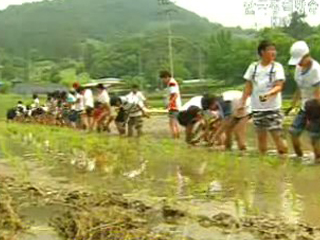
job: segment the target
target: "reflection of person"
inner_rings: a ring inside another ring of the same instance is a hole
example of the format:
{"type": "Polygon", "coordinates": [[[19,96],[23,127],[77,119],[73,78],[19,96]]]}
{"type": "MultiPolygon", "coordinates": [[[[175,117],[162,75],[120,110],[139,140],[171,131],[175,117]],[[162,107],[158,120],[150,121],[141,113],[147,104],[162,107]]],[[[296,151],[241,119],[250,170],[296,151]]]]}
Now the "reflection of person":
{"type": "Polygon", "coordinates": [[[292,125],[290,129],[291,136],[294,149],[295,152],[298,157],[303,157],[303,152],[301,148],[300,137],[303,131],[307,128],[308,118],[309,116],[311,123],[313,129],[311,130],[313,147],[315,152],[316,159],[320,158],[320,154],[318,153],[317,142],[318,135],[317,132],[319,129],[315,128],[319,119],[312,114],[312,110],[319,111],[317,107],[317,101],[313,102],[309,102],[308,106],[310,114],[306,115],[306,104],[309,100],[316,99],[320,99],[320,66],[318,62],[312,59],[308,45],[303,41],[299,41],[294,43],[291,49],[291,58],[289,62],[290,65],[296,65],[295,78],[296,84],[297,82],[298,89],[294,95],[292,106],[288,109],[287,114],[292,109],[296,107],[298,101],[301,100],[301,108],[292,125]]]}
{"type": "Polygon", "coordinates": [[[160,73],[160,77],[162,80],[166,85],[168,89],[168,104],[167,108],[169,112],[169,124],[170,128],[173,138],[179,138],[180,132],[179,128],[179,124],[177,118],[182,104],[181,99],[179,85],[177,82],[168,71],[163,71],[160,73]]]}
{"type": "Polygon", "coordinates": [[[252,112],[253,119],[258,138],[258,145],[260,154],[265,154],[267,151],[267,137],[269,131],[275,143],[277,150],[280,155],[288,153],[286,143],[282,135],[283,127],[282,125],[283,119],[281,112],[282,102],[282,98],[281,94],[285,80],[285,76],[283,67],[280,63],[275,62],[276,56],[276,48],[274,44],[268,41],[262,41],[258,47],[258,53],[260,57],[260,61],[252,63],[247,70],[244,76],[246,83],[241,104],[243,108],[249,96],[251,96],[252,112]]]}

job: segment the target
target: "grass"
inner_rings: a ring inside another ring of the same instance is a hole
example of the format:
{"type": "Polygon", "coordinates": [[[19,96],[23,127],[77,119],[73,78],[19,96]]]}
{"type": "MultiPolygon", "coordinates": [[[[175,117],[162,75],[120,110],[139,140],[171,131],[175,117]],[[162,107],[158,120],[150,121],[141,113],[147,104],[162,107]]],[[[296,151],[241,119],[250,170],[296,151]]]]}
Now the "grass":
{"type": "MultiPolygon", "coordinates": [[[[146,136],[140,140],[75,131],[71,129],[28,124],[7,124],[0,122],[0,140],[3,154],[10,160],[18,172],[26,171],[25,177],[36,172],[35,166],[41,166],[54,171],[55,175],[66,177],[73,183],[88,186],[95,191],[105,190],[137,195],[142,198],[165,197],[167,201],[174,202],[185,196],[209,200],[213,199],[223,204],[227,202],[233,204],[239,213],[258,214],[267,210],[285,216],[291,209],[283,211],[278,209],[279,197],[283,195],[283,189],[289,186],[285,191],[290,198],[290,204],[294,209],[299,202],[304,200],[307,205],[313,199],[320,199],[316,184],[320,181],[317,167],[307,167],[291,162],[284,164],[274,157],[259,158],[254,152],[248,156],[241,156],[235,153],[214,152],[204,148],[190,148],[181,141],[174,141],[168,138],[159,139],[151,136],[146,136]],[[210,192],[210,185],[215,182],[221,183],[222,191],[210,192]],[[88,161],[95,161],[95,167],[94,171],[86,169],[88,161]],[[261,208],[257,201],[267,202],[268,209],[261,208]],[[28,170],[28,163],[37,162],[37,165],[32,164],[32,171],[28,170]],[[26,157],[26,153],[33,153],[32,157],[26,157]],[[145,163],[145,170],[138,172],[145,163]],[[76,162],[74,166],[70,163],[74,160],[76,162]],[[308,192],[304,186],[308,186],[308,192]],[[258,200],[252,201],[258,196],[258,200]],[[306,196],[303,200],[301,196],[306,196]]],[[[188,207],[193,208],[192,204],[188,207]]]]}

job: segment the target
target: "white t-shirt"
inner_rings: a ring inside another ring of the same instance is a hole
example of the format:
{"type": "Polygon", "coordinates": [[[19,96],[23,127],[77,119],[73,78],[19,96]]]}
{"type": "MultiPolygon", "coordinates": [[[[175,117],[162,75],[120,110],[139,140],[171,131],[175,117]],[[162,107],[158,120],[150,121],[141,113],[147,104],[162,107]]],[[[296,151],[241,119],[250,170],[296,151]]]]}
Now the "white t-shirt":
{"type": "Polygon", "coordinates": [[[315,87],[319,87],[320,85],[320,66],[318,62],[314,60],[312,60],[312,65],[310,69],[306,72],[303,72],[303,68],[297,65],[295,73],[295,81],[296,81],[301,93],[301,100],[302,102],[301,109],[305,110],[305,103],[309,100],[313,99],[314,95],[315,87]]]}
{"type": "Polygon", "coordinates": [[[252,111],[251,102],[251,98],[249,97],[246,102],[245,109],[244,109],[241,111],[236,111],[238,110],[240,106],[243,93],[241,91],[231,90],[229,91],[223,92],[222,96],[224,101],[230,101],[232,104],[232,115],[236,117],[243,117],[249,115],[252,111]]]}
{"type": "Polygon", "coordinates": [[[27,111],[26,110],[26,106],[25,106],[22,104],[17,104],[17,108],[23,112],[27,111]]]}
{"type": "Polygon", "coordinates": [[[75,105],[75,110],[78,111],[83,111],[85,107],[84,106],[84,102],[83,100],[84,96],[78,93],[76,95],[76,101],[77,101],[75,105]]]}
{"type": "Polygon", "coordinates": [[[145,100],[146,102],[146,97],[144,96],[142,92],[139,91],[135,93],[133,92],[131,92],[126,96],[130,102],[138,103],[142,103],[144,105],[145,100]]]}
{"type": "Polygon", "coordinates": [[[110,98],[108,93],[107,90],[103,90],[97,97],[97,101],[103,104],[109,104],[110,102],[110,98]]]}
{"type": "Polygon", "coordinates": [[[35,98],[33,102],[35,108],[41,107],[40,106],[40,102],[39,98],[35,98]]]}
{"type": "Polygon", "coordinates": [[[179,111],[181,109],[182,103],[181,99],[179,86],[176,80],[172,78],[171,78],[167,85],[168,89],[168,101],[170,104],[170,98],[172,94],[177,94],[177,97],[173,105],[169,105],[168,110],[171,111],[169,110],[179,111]]]}
{"type": "Polygon", "coordinates": [[[89,107],[93,108],[94,106],[94,100],[93,96],[92,91],[91,89],[86,89],[83,96],[83,104],[85,107],[89,107]]]}
{"type": "Polygon", "coordinates": [[[73,94],[69,93],[68,92],[67,98],[67,102],[70,103],[75,103],[76,102],[76,98],[73,94]]]}
{"type": "Polygon", "coordinates": [[[181,111],[185,111],[188,110],[191,106],[195,106],[200,108],[201,110],[202,108],[202,102],[203,96],[197,96],[190,99],[190,100],[181,107],[181,111]]]}
{"type": "Polygon", "coordinates": [[[280,63],[276,62],[267,66],[262,66],[260,62],[255,62],[250,65],[245,74],[244,77],[247,81],[251,81],[253,86],[253,90],[251,98],[252,110],[255,111],[268,111],[277,110],[281,109],[282,103],[282,95],[283,94],[279,93],[271,98],[265,102],[260,102],[259,96],[264,95],[270,91],[275,85],[275,81],[285,81],[285,75],[283,67],[280,63]],[[274,66],[273,71],[272,66],[274,66]]]}
{"type": "Polygon", "coordinates": [[[129,115],[129,117],[138,117],[143,115],[143,113],[141,109],[143,109],[143,104],[142,102],[136,103],[137,102],[133,102],[126,96],[122,96],[124,97],[119,97],[121,98],[122,106],[125,112],[126,111],[129,115]]]}

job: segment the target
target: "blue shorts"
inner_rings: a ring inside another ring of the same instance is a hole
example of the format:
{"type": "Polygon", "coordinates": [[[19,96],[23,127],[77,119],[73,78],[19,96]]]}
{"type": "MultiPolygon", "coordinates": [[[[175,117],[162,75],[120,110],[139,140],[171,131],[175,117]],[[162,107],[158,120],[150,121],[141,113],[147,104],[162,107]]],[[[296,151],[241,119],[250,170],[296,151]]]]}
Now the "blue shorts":
{"type": "Polygon", "coordinates": [[[220,106],[220,110],[222,111],[223,116],[222,116],[224,119],[230,117],[232,114],[232,102],[230,101],[219,101],[220,106]]]}
{"type": "Polygon", "coordinates": [[[300,136],[305,129],[306,131],[307,125],[307,117],[305,111],[302,110],[301,109],[295,118],[292,125],[291,126],[289,130],[290,134],[294,136],[300,136]]]}
{"type": "Polygon", "coordinates": [[[298,137],[301,135],[304,130],[307,130],[308,131],[311,138],[314,139],[320,139],[320,120],[318,121],[314,121],[308,122],[306,112],[302,110],[300,110],[300,111],[294,120],[294,121],[289,131],[291,134],[292,135],[298,137]]]}

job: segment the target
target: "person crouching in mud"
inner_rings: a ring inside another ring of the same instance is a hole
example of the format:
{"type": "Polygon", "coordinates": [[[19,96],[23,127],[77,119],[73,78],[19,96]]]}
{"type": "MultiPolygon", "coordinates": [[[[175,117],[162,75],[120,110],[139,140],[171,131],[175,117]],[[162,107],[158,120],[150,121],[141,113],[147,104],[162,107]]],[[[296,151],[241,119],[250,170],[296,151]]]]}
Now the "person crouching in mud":
{"type": "Polygon", "coordinates": [[[218,118],[217,112],[214,110],[217,110],[216,99],[214,96],[210,96],[206,95],[207,96],[198,96],[194,97],[185,104],[181,109],[178,115],[178,120],[180,125],[185,127],[186,142],[189,144],[194,145],[198,143],[202,140],[208,140],[208,130],[214,125],[214,121],[218,118]]]}
{"type": "Polygon", "coordinates": [[[118,115],[116,119],[116,125],[120,134],[120,135],[124,135],[126,131],[126,127],[128,123],[128,137],[132,137],[134,133],[134,129],[136,130],[138,138],[142,135],[143,123],[143,117],[145,117],[149,118],[149,115],[147,113],[147,109],[139,101],[138,103],[130,101],[130,99],[124,96],[120,97],[112,97],[110,101],[110,105],[113,107],[118,107],[119,111],[118,115]]]}
{"type": "Polygon", "coordinates": [[[240,109],[239,106],[242,96],[242,92],[238,91],[228,91],[223,93],[220,97],[199,96],[193,98],[182,107],[183,111],[179,112],[179,123],[186,127],[186,139],[187,143],[192,144],[198,143],[202,138],[210,144],[208,145],[213,145],[231,150],[232,146],[232,139],[234,134],[238,147],[241,151],[246,150],[246,127],[251,115],[250,104],[250,99],[247,100],[246,107],[240,109]]]}
{"type": "Polygon", "coordinates": [[[220,131],[224,131],[225,137],[224,145],[226,150],[231,150],[233,143],[233,137],[235,137],[239,151],[244,151],[247,149],[246,140],[247,125],[251,117],[251,98],[249,97],[246,101],[245,105],[242,107],[242,91],[234,91],[230,90],[232,91],[227,91],[222,94],[222,100],[228,104],[231,109],[231,115],[225,114],[226,116],[221,127],[220,131]]]}

